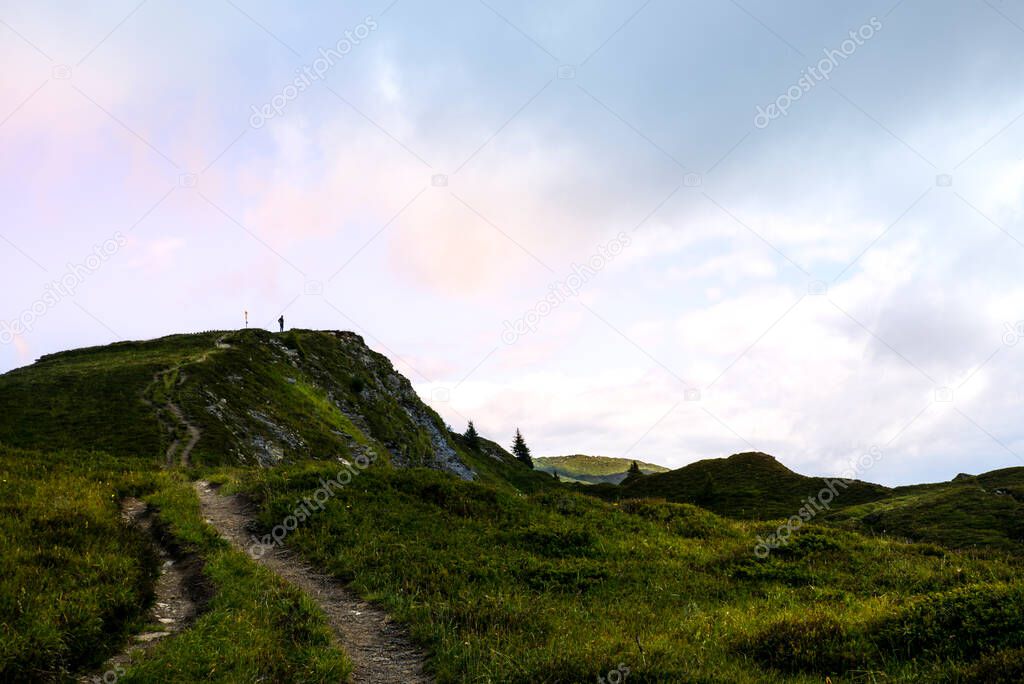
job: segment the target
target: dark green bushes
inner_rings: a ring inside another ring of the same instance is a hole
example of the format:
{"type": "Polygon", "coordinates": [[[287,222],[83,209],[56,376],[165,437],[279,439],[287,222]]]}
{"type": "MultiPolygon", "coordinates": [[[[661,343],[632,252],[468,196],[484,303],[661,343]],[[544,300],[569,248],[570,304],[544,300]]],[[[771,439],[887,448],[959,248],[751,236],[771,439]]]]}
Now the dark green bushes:
{"type": "Polygon", "coordinates": [[[927,658],[935,659],[972,660],[1007,648],[1018,647],[1024,643],[1024,584],[998,584],[967,587],[918,599],[898,614],[878,622],[869,628],[870,638],[882,651],[904,659],[927,658]]]}
{"type": "Polygon", "coordinates": [[[893,613],[861,623],[845,623],[827,614],[797,615],[774,621],[751,637],[737,643],[737,650],[759,662],[781,671],[840,675],[851,670],[873,668],[889,668],[900,663],[914,664],[955,662],[966,681],[1022,681],[1013,677],[1014,673],[1024,672],[1024,584],[994,584],[966,587],[935,595],[919,597],[893,613]]]}
{"type": "Polygon", "coordinates": [[[788,673],[811,672],[821,674],[839,675],[860,665],[866,657],[853,648],[853,642],[846,626],[834,617],[819,612],[785,618],[772,623],[752,638],[740,644],[738,650],[759,662],[788,673]]]}

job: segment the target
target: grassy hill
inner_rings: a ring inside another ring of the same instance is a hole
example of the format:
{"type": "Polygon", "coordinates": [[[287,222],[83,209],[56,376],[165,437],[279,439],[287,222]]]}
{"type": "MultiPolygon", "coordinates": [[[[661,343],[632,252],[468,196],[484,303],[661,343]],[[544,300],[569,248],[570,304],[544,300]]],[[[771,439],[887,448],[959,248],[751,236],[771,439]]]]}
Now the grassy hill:
{"type": "MultiPolygon", "coordinates": [[[[669,472],[645,476],[625,484],[619,492],[610,492],[617,498],[661,498],[670,501],[700,505],[719,514],[742,519],[762,519],[785,518],[795,514],[812,497],[817,498],[831,481],[801,475],[792,471],[767,454],[750,452],[734,455],[727,458],[703,460],[669,472]]],[[[890,490],[882,486],[859,481],[849,481],[844,485],[833,485],[837,492],[830,506],[848,506],[877,500],[888,496],[890,490]]]]}
{"type": "Polygon", "coordinates": [[[838,482],[829,478],[812,478],[795,473],[767,454],[745,453],[722,459],[704,460],[667,473],[643,476],[617,487],[596,487],[591,490],[609,500],[629,498],[659,498],[669,501],[696,504],[722,515],[740,519],[779,519],[797,515],[810,499],[826,503],[814,520],[869,534],[882,534],[913,541],[930,542],[956,549],[977,549],[1024,554],[1024,468],[1010,468],[975,476],[963,475],[951,482],[890,488],[860,481],[838,482]]]}
{"type": "MultiPolygon", "coordinates": [[[[561,479],[569,482],[618,484],[625,480],[629,469],[634,461],[630,459],[600,456],[573,455],[569,456],[543,457],[534,458],[535,469],[545,472],[557,474],[561,479]]],[[[661,466],[640,461],[636,461],[642,473],[666,472],[670,469],[661,466]]]]}
{"type": "Polygon", "coordinates": [[[153,541],[122,521],[117,503],[128,494],[144,497],[153,508],[167,544],[203,565],[205,612],[193,628],[137,662],[117,681],[338,681],[348,669],[343,655],[330,644],[322,619],[299,594],[239,554],[229,551],[200,518],[192,487],[175,472],[210,473],[226,468],[239,479],[264,467],[303,462],[329,462],[372,453],[378,468],[423,468],[516,491],[531,491],[554,483],[550,476],[528,470],[495,443],[483,439],[479,453],[469,450],[415,394],[408,381],[353,333],[294,331],[281,335],[250,330],[180,335],[53,354],[0,377],[0,507],[0,681],[59,681],[97,666],[145,626],[141,621],[152,602],[157,573],[153,541]],[[183,457],[193,429],[197,437],[186,463],[183,457]]]}
{"type": "Polygon", "coordinates": [[[312,609],[307,598],[226,545],[201,519],[191,485],[178,473],[159,469],[160,458],[118,457],[95,451],[34,451],[0,445],[0,682],[72,682],[87,674],[87,681],[151,682],[210,682],[273,681],[338,682],[350,671],[345,656],[332,643],[322,615],[312,609]],[[155,510],[160,537],[174,550],[177,562],[202,568],[191,589],[201,606],[201,615],[190,628],[133,661],[130,667],[103,668],[104,661],[132,642],[133,635],[163,628],[146,624],[160,570],[154,539],[123,520],[118,503],[127,495],[144,497],[155,510]]]}
{"type": "MultiPolygon", "coordinates": [[[[196,622],[127,663],[117,682],[343,681],[351,669],[315,603],[227,544],[205,521],[190,480],[199,476],[247,495],[258,515],[256,535],[270,532],[337,470],[337,459],[370,454],[378,457],[286,537],[289,551],[386,608],[430,655],[428,669],[437,682],[584,682],[629,670],[628,682],[756,682],[807,684],[831,681],[1017,682],[1024,678],[1023,553],[984,554],[904,541],[904,537],[955,544],[973,539],[999,543],[1016,535],[1024,469],[1010,469],[942,484],[894,489],[856,482],[841,490],[829,517],[817,518],[768,555],[757,554],[758,542],[825,486],[822,480],[798,475],[764,454],[744,454],[635,478],[624,485],[570,485],[523,466],[493,440],[472,448],[416,397],[408,381],[353,333],[239,331],[182,335],[51,355],[0,380],[0,681],[69,681],[91,672],[142,630],[158,573],[153,544],[171,549],[200,570],[196,622]],[[118,505],[128,495],[148,501],[156,520],[153,539],[122,519],[118,505]]],[[[624,465],[603,461],[586,466],[606,477],[624,465]]]]}
{"type": "Polygon", "coordinates": [[[949,483],[896,488],[888,498],[835,511],[824,519],[849,529],[941,544],[950,548],[967,549],[982,548],[1019,554],[1024,552],[1024,467],[994,471],[978,476],[962,476],[949,483]]]}
{"type": "Polygon", "coordinates": [[[259,330],[184,335],[84,349],[45,356],[36,363],[0,376],[0,441],[13,446],[48,449],[97,449],[119,457],[150,459],[161,453],[171,460],[180,460],[191,427],[200,435],[188,458],[193,465],[265,466],[305,459],[350,459],[363,453],[400,467],[422,466],[447,471],[467,480],[482,477],[500,485],[516,478],[526,487],[549,479],[526,470],[501,448],[480,455],[464,448],[436,413],[419,399],[408,380],[398,373],[387,358],[371,350],[358,335],[349,332],[296,330],[278,335],[259,330]]]}
{"type": "MultiPolygon", "coordinates": [[[[412,626],[414,636],[429,647],[438,682],[587,682],[625,665],[637,682],[783,682],[860,681],[867,671],[879,682],[987,682],[999,675],[1024,673],[1024,651],[1014,650],[1024,637],[1020,557],[982,559],[928,545],[910,544],[812,524],[802,528],[788,546],[762,559],[752,552],[757,537],[770,533],[776,523],[728,520],[693,505],[634,500],[611,503],[559,486],[523,496],[477,482],[463,482],[434,471],[375,469],[362,474],[357,486],[342,490],[324,512],[290,537],[291,547],[315,565],[349,581],[412,626]]],[[[259,503],[262,525],[269,529],[314,490],[328,468],[313,464],[270,469],[236,485],[259,503]]]]}

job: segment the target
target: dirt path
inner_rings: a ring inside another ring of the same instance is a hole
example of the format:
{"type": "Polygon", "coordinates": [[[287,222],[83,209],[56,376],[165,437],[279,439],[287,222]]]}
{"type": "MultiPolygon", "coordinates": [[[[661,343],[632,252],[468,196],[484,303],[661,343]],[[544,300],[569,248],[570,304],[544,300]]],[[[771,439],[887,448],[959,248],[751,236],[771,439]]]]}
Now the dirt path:
{"type": "MultiPolygon", "coordinates": [[[[313,570],[279,547],[268,548],[258,561],[303,591],[317,602],[325,614],[340,644],[354,663],[353,681],[362,684],[419,684],[433,681],[423,673],[424,655],[410,640],[401,627],[393,622],[384,611],[366,602],[336,581],[313,570]]],[[[196,485],[204,517],[235,546],[244,551],[251,545],[249,527],[253,517],[240,496],[219,496],[207,482],[199,481],[196,485]]]]}
{"type": "MultiPolygon", "coordinates": [[[[185,429],[188,434],[188,439],[177,460],[184,469],[190,467],[190,456],[192,451],[202,436],[200,429],[188,420],[182,411],[175,403],[168,401],[165,407],[185,429]]],[[[180,439],[175,439],[173,443],[169,446],[166,457],[169,465],[173,465],[175,458],[175,453],[180,445],[180,439]]]]}
{"type": "MultiPolygon", "coordinates": [[[[217,350],[231,349],[232,345],[224,341],[231,333],[226,333],[215,340],[214,348],[206,350],[173,367],[158,372],[153,376],[150,384],[143,392],[142,400],[152,408],[158,410],[162,408],[174,418],[178,426],[167,425],[167,421],[157,416],[168,432],[175,433],[175,427],[184,429],[188,435],[188,439],[179,456],[179,448],[181,448],[181,437],[175,437],[166,451],[165,458],[167,467],[178,465],[187,469],[191,464],[190,459],[191,453],[202,436],[200,429],[188,420],[181,408],[169,398],[162,406],[158,407],[149,397],[152,390],[162,379],[166,375],[172,372],[178,371],[189,365],[203,363],[217,350]]],[[[184,376],[179,376],[178,385],[184,380],[184,376]]]]}
{"type": "Polygon", "coordinates": [[[200,567],[195,559],[177,559],[159,540],[158,536],[153,529],[152,518],[145,503],[138,499],[130,497],[122,500],[122,516],[125,521],[136,526],[153,538],[161,562],[160,574],[155,586],[155,602],[147,619],[151,624],[147,630],[133,636],[131,643],[104,664],[102,673],[79,677],[78,682],[94,682],[97,676],[100,681],[109,681],[109,673],[119,674],[139,652],[143,652],[162,640],[176,633],[189,625],[197,614],[197,598],[201,594],[200,567]]]}

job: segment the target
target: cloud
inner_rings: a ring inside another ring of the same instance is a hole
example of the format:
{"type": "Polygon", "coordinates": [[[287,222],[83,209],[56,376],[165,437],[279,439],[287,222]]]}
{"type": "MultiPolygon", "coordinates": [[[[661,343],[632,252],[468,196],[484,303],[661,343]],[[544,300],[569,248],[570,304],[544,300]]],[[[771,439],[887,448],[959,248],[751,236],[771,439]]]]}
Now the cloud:
{"type": "Polygon", "coordinates": [[[142,241],[133,239],[129,243],[135,255],[128,260],[128,267],[147,272],[151,274],[156,271],[164,271],[176,265],[177,259],[176,255],[186,246],[186,240],[176,237],[165,237],[142,241]]]}
{"type": "Polygon", "coordinates": [[[21,363],[30,363],[33,359],[31,348],[22,335],[15,335],[13,341],[13,342],[18,358],[21,363]]]}
{"type": "MultiPolygon", "coordinates": [[[[880,445],[887,455],[871,476],[884,482],[944,478],[975,464],[1012,465],[1024,439],[1017,416],[1024,385],[1017,346],[1003,346],[1002,335],[1024,318],[1024,286],[1020,285],[1024,208],[1024,103],[1014,81],[1021,50],[1018,31],[989,9],[948,2],[929,14],[906,2],[886,18],[884,31],[784,118],[761,132],[751,128],[754,106],[774,98],[804,64],[764,28],[729,5],[688,8],[653,3],[622,29],[621,5],[509,8],[510,19],[546,46],[541,50],[488,10],[398,4],[381,19],[381,29],[349,56],[320,83],[259,129],[245,129],[250,104],[264,102],[294,76],[295,56],[227,6],[197,18],[172,5],[146,4],[79,68],[76,62],[124,15],[24,5],[4,19],[74,71],[72,82],[52,80],[1,127],[5,238],[52,267],[85,252],[91,241],[136,222],[186,172],[201,173],[199,190],[232,218],[180,187],[139,226],[132,248],[89,283],[87,306],[126,337],[238,322],[242,308],[292,316],[313,328],[355,325],[318,299],[301,295],[307,280],[316,280],[410,374],[421,368],[421,393],[447,387],[453,398],[440,409],[453,424],[471,415],[484,432],[501,440],[518,424],[539,453],[628,453],[670,466],[756,446],[807,472],[840,472],[850,456],[880,445]],[[619,231],[632,232],[630,248],[513,347],[500,344],[502,323],[531,309],[553,283],[619,231]],[[578,62],[574,78],[557,78],[560,61],[578,62]],[[936,402],[936,388],[952,387],[954,402],[936,402]],[[681,184],[686,172],[703,172],[699,186],[681,184]],[[810,295],[811,280],[827,284],[827,295],[810,295]],[[185,34],[190,48],[165,59],[185,34]],[[693,387],[702,391],[700,402],[683,400],[693,387]],[[936,185],[936,176],[949,173],[952,187],[936,185]],[[79,87],[122,123],[82,97],[79,87]],[[177,169],[137,136],[174,159],[177,169]]],[[[52,75],[52,63],[0,26],[0,59],[18,66],[0,73],[4,117],[52,75]]],[[[339,26],[355,25],[345,9],[322,5],[260,15],[281,39],[300,48],[327,44],[339,26]]],[[[852,6],[838,12],[775,10],[764,18],[811,54],[841,28],[859,26],[867,12],[852,6]]],[[[75,307],[58,307],[26,344],[37,354],[99,340],[75,307]]],[[[45,277],[32,262],[11,250],[4,283],[15,311],[45,277]]],[[[28,346],[6,352],[7,366],[25,362],[28,346]]]]}

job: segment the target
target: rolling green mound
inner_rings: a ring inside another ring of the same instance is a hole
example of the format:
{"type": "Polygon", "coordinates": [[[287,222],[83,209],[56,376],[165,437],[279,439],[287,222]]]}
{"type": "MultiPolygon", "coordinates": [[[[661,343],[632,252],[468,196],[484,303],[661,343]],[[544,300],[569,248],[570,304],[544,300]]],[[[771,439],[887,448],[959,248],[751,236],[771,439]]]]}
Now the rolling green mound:
{"type": "Polygon", "coordinates": [[[49,355],[32,365],[0,376],[0,441],[15,446],[50,449],[98,449],[119,457],[150,458],[162,453],[170,461],[186,460],[193,465],[267,466],[305,459],[349,459],[364,454],[399,467],[426,467],[446,471],[466,480],[481,477],[500,484],[511,479],[537,483],[547,478],[523,469],[509,454],[490,442],[485,454],[466,450],[437,414],[419,399],[408,380],[396,371],[387,358],[371,350],[358,335],[349,332],[297,330],[278,335],[259,330],[171,336],[146,342],[128,342],[49,355]]]}
{"type": "Polygon", "coordinates": [[[598,483],[618,484],[625,480],[632,463],[636,462],[643,474],[666,472],[670,469],[658,465],[622,458],[581,455],[542,457],[534,459],[535,470],[556,474],[562,479],[567,481],[593,484],[598,483]]]}
{"type": "Polygon", "coordinates": [[[890,490],[882,486],[854,480],[836,484],[836,480],[803,476],[792,471],[767,454],[750,452],[733,455],[727,458],[703,460],[672,471],[638,478],[624,485],[618,497],[654,497],[676,502],[698,504],[721,515],[745,519],[787,518],[797,513],[810,497],[817,499],[824,489],[834,489],[836,494],[828,500],[831,507],[849,506],[877,500],[888,496],[890,490]]]}
{"type": "MultiPolygon", "coordinates": [[[[991,672],[1012,673],[1024,666],[1024,655],[1011,647],[1024,637],[1024,623],[1017,608],[1022,589],[1020,558],[978,558],[932,546],[870,536],[809,523],[787,545],[762,558],[753,553],[757,538],[769,533],[778,523],[729,520],[694,505],[635,499],[609,503],[563,485],[524,495],[426,470],[371,469],[333,499],[325,510],[289,537],[289,545],[305,558],[379,600],[429,648],[438,682],[581,682],[604,680],[621,665],[630,669],[629,682],[756,682],[797,683],[863,681],[863,672],[887,682],[987,682],[991,672]]],[[[278,523],[298,501],[310,497],[329,470],[321,464],[266,469],[237,485],[256,501],[265,530],[278,523]]]]}
{"type": "Polygon", "coordinates": [[[851,529],[933,543],[959,549],[981,548],[1018,554],[1024,553],[1024,468],[1009,468],[975,476],[961,476],[947,483],[895,488],[889,498],[835,511],[824,519],[851,529]]]}
{"type": "Polygon", "coordinates": [[[811,499],[819,504],[814,520],[865,533],[938,544],[954,549],[975,549],[1024,554],[1024,468],[1009,468],[978,475],[962,475],[950,482],[889,488],[861,481],[809,477],[797,474],[764,453],[742,453],[723,459],[707,459],[667,473],[646,475],[613,487],[598,485],[588,490],[612,501],[627,498],[657,498],[675,502],[696,504],[724,516],[741,519],[780,519],[798,515],[811,499]]]}

